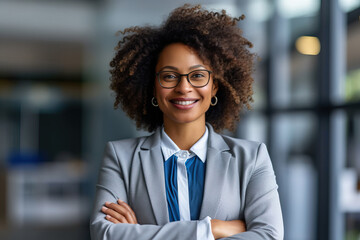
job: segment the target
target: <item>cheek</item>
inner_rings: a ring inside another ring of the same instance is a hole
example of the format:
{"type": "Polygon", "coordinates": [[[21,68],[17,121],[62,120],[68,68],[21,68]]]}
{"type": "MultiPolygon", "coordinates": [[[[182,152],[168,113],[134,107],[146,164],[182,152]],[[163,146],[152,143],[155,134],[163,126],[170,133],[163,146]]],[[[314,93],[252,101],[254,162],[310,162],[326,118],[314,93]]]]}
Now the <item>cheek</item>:
{"type": "Polygon", "coordinates": [[[201,93],[203,97],[205,100],[210,102],[211,99],[213,95],[212,87],[210,87],[202,90],[205,90],[201,92],[203,93],[201,93]]]}
{"type": "Polygon", "coordinates": [[[157,90],[156,88],[156,98],[159,100],[157,101],[162,101],[168,94],[166,90],[167,89],[162,88],[158,88],[157,90]]]}
{"type": "Polygon", "coordinates": [[[164,109],[168,107],[167,106],[168,104],[166,99],[169,94],[170,91],[167,89],[160,87],[162,86],[157,86],[156,88],[155,86],[155,91],[156,91],[154,95],[155,95],[155,99],[156,98],[159,105],[160,110],[163,112],[164,112],[164,109]]]}

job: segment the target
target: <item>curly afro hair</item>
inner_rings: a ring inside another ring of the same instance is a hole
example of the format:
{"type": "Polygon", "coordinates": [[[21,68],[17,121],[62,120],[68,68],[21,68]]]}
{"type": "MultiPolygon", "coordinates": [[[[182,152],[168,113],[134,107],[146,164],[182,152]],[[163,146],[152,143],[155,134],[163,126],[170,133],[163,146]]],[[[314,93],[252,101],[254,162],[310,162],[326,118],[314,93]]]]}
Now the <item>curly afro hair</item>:
{"type": "Polygon", "coordinates": [[[252,88],[253,80],[251,75],[253,71],[254,54],[249,51],[253,44],[242,36],[242,32],[237,26],[237,22],[244,19],[243,15],[238,18],[231,18],[223,9],[221,13],[205,10],[199,5],[194,6],[186,4],[174,10],[160,27],[133,27],[120,31],[124,36],[115,49],[117,53],[110,63],[111,82],[110,87],[115,93],[114,109],[120,106],[136,123],[137,128],[142,128],[151,132],[163,124],[163,115],[159,108],[152,106],[151,101],[153,95],[155,79],[155,68],[159,54],[164,47],[172,43],[182,43],[192,48],[207,65],[211,66],[213,74],[213,80],[218,86],[217,98],[218,104],[209,108],[206,114],[206,121],[212,125],[215,131],[220,131],[224,129],[234,130],[241,111],[246,106],[249,110],[253,92],[252,88]]]}

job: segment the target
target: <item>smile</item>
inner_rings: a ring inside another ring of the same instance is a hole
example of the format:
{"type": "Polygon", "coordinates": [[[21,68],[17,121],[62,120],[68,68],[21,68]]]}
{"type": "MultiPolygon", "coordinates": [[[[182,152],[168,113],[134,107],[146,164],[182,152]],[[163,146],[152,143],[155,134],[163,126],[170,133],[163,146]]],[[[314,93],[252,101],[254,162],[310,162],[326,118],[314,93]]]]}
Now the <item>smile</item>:
{"type": "Polygon", "coordinates": [[[199,100],[200,99],[190,98],[176,98],[169,101],[174,105],[172,106],[176,107],[177,109],[184,110],[188,110],[193,108],[199,100]]]}
{"type": "Polygon", "coordinates": [[[195,101],[171,101],[174,103],[180,105],[189,105],[194,103],[198,100],[193,100],[195,101]]]}

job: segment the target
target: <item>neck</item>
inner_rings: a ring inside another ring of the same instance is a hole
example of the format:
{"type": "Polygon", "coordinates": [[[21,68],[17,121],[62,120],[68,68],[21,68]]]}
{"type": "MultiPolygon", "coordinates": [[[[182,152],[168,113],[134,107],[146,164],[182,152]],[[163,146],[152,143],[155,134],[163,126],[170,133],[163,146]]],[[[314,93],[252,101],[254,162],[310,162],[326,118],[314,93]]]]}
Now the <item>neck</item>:
{"type": "Polygon", "coordinates": [[[166,133],[181,150],[188,150],[202,137],[205,132],[206,127],[204,122],[202,125],[189,123],[181,124],[174,123],[168,124],[167,125],[165,121],[164,124],[164,129],[166,133]]]}

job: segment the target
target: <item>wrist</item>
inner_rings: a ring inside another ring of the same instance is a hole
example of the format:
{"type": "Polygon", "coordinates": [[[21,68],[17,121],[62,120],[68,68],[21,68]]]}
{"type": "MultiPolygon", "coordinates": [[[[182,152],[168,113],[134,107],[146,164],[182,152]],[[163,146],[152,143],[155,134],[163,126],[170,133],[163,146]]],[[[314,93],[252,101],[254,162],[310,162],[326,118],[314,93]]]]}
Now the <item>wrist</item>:
{"type": "Polygon", "coordinates": [[[216,239],[220,238],[219,227],[219,223],[220,225],[221,220],[215,219],[211,219],[211,230],[214,237],[216,239]]]}

